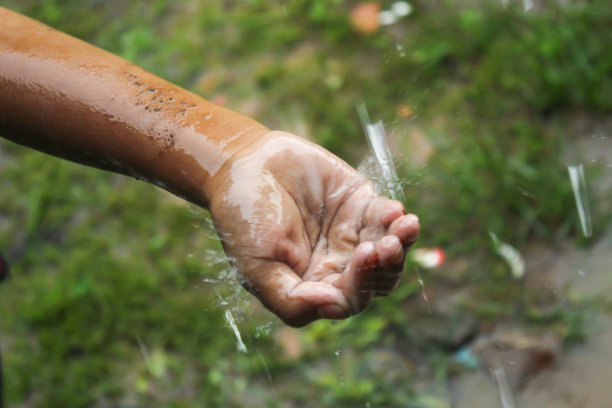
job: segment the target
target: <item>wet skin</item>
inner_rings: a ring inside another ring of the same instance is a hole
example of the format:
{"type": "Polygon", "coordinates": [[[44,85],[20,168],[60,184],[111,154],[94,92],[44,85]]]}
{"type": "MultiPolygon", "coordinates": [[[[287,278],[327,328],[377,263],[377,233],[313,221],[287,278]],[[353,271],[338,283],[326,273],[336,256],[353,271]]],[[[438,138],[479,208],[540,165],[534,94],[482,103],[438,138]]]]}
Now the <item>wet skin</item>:
{"type": "Polygon", "coordinates": [[[402,204],[377,195],[370,182],[343,161],[320,147],[291,134],[269,130],[252,119],[218,106],[155,76],[118,57],[0,7],[0,135],[18,143],[84,164],[128,175],[151,182],[188,200],[209,209],[229,259],[239,269],[244,286],[289,325],[301,326],[319,318],[343,319],[366,308],[374,297],[390,294],[399,283],[406,251],[419,235],[417,216],[405,215],[402,204]]]}

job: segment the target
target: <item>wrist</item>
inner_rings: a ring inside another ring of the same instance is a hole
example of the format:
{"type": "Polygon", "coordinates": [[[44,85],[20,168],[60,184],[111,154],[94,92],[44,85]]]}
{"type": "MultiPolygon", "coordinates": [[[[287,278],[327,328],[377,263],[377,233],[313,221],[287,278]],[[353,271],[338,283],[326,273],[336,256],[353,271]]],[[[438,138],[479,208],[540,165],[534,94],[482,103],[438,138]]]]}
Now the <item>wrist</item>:
{"type": "Polygon", "coordinates": [[[205,175],[202,180],[199,190],[201,195],[199,204],[205,207],[208,207],[220,186],[231,176],[233,166],[241,158],[255,150],[265,142],[269,137],[270,130],[264,126],[253,120],[248,119],[251,123],[225,137],[223,141],[215,146],[201,144],[193,156],[199,162],[206,163],[207,167],[201,172],[205,175]],[[211,156],[211,150],[215,151],[211,156]],[[210,156],[210,160],[205,158],[210,156]]]}

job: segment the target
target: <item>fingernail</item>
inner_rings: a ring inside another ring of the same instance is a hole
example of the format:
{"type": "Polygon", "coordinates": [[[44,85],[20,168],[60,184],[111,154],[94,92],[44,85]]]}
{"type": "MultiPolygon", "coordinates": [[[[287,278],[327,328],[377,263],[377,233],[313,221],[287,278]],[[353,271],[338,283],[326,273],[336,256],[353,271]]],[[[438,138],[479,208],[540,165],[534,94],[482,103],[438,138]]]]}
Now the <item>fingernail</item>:
{"type": "Polygon", "coordinates": [[[416,225],[419,221],[419,217],[413,214],[408,214],[404,223],[407,226],[412,225],[416,225]]]}
{"type": "Polygon", "coordinates": [[[362,244],[365,249],[364,250],[368,256],[369,258],[373,254],[375,250],[375,246],[373,242],[369,241],[367,241],[362,244]]]}
{"type": "Polygon", "coordinates": [[[398,237],[394,235],[387,235],[380,240],[380,245],[385,248],[387,249],[391,248],[395,246],[399,246],[400,242],[398,237]]]}
{"type": "Polygon", "coordinates": [[[322,318],[338,320],[339,319],[343,319],[347,317],[347,313],[339,305],[333,304],[328,305],[324,306],[318,308],[318,315],[322,318]]]}

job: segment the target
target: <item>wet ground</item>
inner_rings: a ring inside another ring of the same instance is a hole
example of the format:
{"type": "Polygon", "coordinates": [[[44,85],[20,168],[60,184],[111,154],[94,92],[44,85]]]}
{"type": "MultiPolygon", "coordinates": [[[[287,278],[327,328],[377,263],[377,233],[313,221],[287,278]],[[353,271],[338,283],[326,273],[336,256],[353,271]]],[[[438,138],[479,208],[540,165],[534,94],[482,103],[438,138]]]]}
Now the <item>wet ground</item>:
{"type": "MultiPolygon", "coordinates": [[[[587,339],[584,344],[572,347],[560,354],[552,367],[541,372],[529,381],[524,388],[514,394],[516,407],[549,407],[596,408],[609,406],[612,396],[611,378],[612,370],[612,313],[594,307],[587,311],[586,328],[587,339]]],[[[579,251],[559,258],[554,266],[556,271],[567,278],[571,275],[576,266],[581,266],[581,279],[574,279],[573,287],[576,296],[594,298],[609,305],[612,300],[612,275],[609,268],[612,263],[612,233],[608,235],[590,251],[579,251]]],[[[513,406],[501,404],[498,388],[489,372],[481,371],[462,375],[452,383],[454,398],[453,406],[460,408],[499,407],[508,408],[513,406]]]]}
{"type": "MultiPolygon", "coordinates": [[[[595,238],[596,243],[585,249],[577,249],[571,245],[557,251],[535,248],[526,256],[528,269],[534,271],[531,278],[543,282],[555,293],[561,293],[565,287],[567,295],[584,302],[584,329],[586,336],[583,344],[575,345],[559,352],[551,365],[526,379],[522,385],[515,388],[510,399],[504,401],[493,373],[484,369],[463,374],[453,380],[451,384],[452,406],[458,408],[527,407],[550,408],[554,407],[583,408],[600,408],[612,406],[612,273],[610,269],[612,262],[612,229],[595,238]]],[[[609,199],[612,183],[612,168],[609,163],[612,153],[606,125],[603,129],[595,129],[568,149],[568,162],[586,162],[599,168],[601,177],[595,185],[588,185],[591,195],[591,203],[597,204],[600,215],[609,212],[609,199]]],[[[501,361],[503,366],[511,369],[512,361],[508,359],[501,361]]],[[[593,227],[598,227],[597,217],[593,227]]]]}

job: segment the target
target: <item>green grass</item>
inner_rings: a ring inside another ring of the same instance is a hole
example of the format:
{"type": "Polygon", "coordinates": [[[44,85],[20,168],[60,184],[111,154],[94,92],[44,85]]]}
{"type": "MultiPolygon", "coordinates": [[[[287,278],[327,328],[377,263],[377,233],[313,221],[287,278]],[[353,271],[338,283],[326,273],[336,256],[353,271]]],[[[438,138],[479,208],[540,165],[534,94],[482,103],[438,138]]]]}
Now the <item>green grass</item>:
{"type": "MultiPolygon", "coordinates": [[[[444,246],[450,257],[467,256],[478,259],[478,269],[468,273],[465,283],[479,288],[468,310],[485,321],[513,315],[531,323],[535,318],[528,305],[542,294],[524,293],[522,283],[513,281],[490,245],[489,230],[521,249],[535,241],[549,245],[579,237],[578,222],[562,153],[565,144],[575,138],[570,129],[576,113],[595,119],[608,116],[612,109],[612,13],[606,0],[573,3],[565,8],[549,7],[532,14],[486,2],[460,7],[448,1],[414,3],[415,13],[398,24],[368,37],[355,32],[349,24],[349,1],[298,0],[281,3],[265,1],[222,2],[6,1],[5,5],[116,53],[209,99],[224,94],[230,107],[254,116],[268,126],[301,133],[357,165],[367,151],[354,105],[365,100],[373,120],[382,119],[391,132],[401,175],[407,182],[407,208],[420,216],[424,230],[419,246],[444,246]],[[434,151],[428,162],[418,162],[409,140],[416,131],[423,135],[434,151]],[[407,119],[396,116],[397,105],[409,105],[415,114],[407,119]]],[[[206,249],[221,250],[204,225],[204,213],[140,182],[67,163],[2,141],[0,145],[0,249],[12,265],[13,279],[0,286],[0,327],[9,404],[43,407],[79,407],[122,401],[127,405],[168,407],[311,406],[347,407],[362,406],[433,406],[434,402],[411,385],[421,374],[415,371],[414,353],[402,345],[411,332],[407,302],[421,291],[411,266],[397,294],[378,301],[367,313],[342,323],[318,322],[299,333],[306,352],[296,361],[286,359],[274,334],[280,326],[247,295],[235,297],[236,284],[207,285],[201,279],[217,275],[224,265],[211,265],[206,249]],[[238,353],[215,291],[247,307],[235,308],[249,353],[238,353]],[[386,370],[373,363],[385,358],[398,364],[386,370]],[[149,364],[145,363],[141,345],[146,347],[149,364]]],[[[558,314],[536,324],[558,326],[570,342],[580,338],[580,314],[567,304],[558,314]]],[[[433,376],[447,369],[436,350],[423,353],[433,376]]]]}

